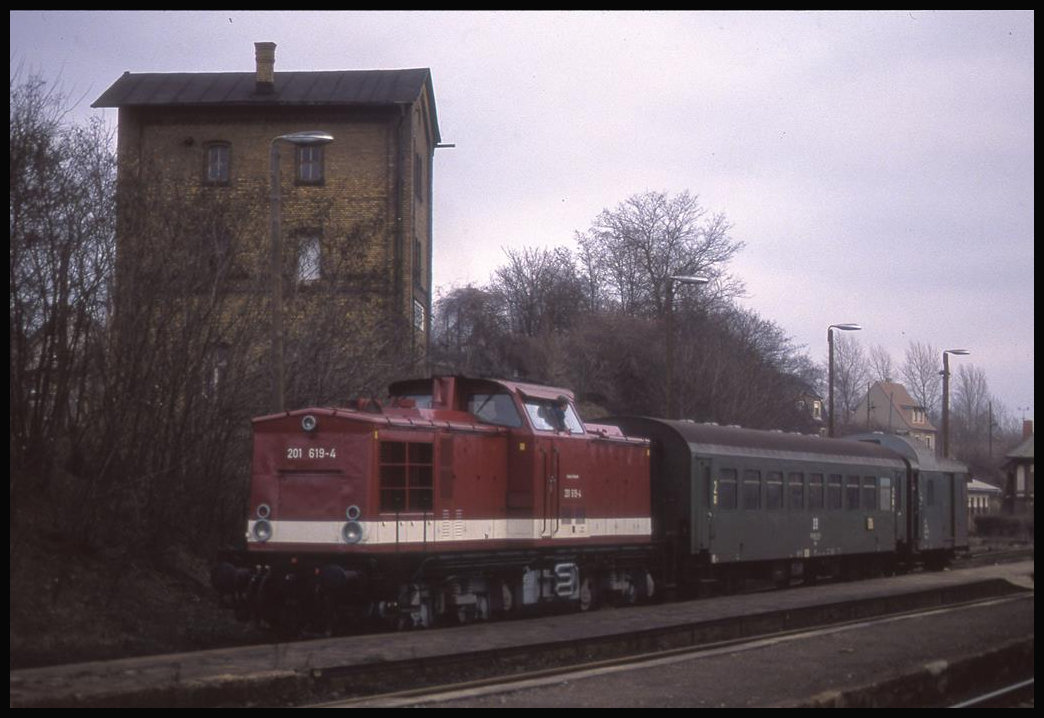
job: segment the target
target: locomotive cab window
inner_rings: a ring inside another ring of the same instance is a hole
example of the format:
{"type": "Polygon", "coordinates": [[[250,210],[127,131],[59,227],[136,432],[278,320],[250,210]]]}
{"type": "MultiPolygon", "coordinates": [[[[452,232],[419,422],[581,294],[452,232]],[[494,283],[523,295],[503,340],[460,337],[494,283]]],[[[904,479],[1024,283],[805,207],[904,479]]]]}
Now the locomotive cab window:
{"type": "Polygon", "coordinates": [[[534,428],[539,431],[546,431],[567,432],[573,434],[584,434],[584,428],[572,405],[563,398],[559,400],[541,399],[526,397],[524,403],[526,412],[534,428]]]}
{"type": "Polygon", "coordinates": [[[506,427],[515,428],[522,426],[522,419],[510,394],[506,392],[481,392],[468,395],[467,400],[468,411],[482,422],[506,427]]]}

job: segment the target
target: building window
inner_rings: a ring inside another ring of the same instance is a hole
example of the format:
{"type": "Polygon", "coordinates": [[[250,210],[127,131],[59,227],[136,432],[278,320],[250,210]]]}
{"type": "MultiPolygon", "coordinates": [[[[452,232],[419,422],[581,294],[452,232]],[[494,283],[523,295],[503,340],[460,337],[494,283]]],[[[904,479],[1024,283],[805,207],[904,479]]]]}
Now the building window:
{"type": "Polygon", "coordinates": [[[215,185],[228,185],[230,177],[230,145],[226,143],[211,143],[205,147],[205,157],[204,180],[206,184],[215,185]]]}
{"type": "Polygon", "coordinates": [[[425,307],[423,303],[415,299],[413,303],[413,317],[414,327],[416,331],[422,332],[425,330],[426,314],[425,307]]]}
{"type": "Polygon", "coordinates": [[[415,152],[414,181],[415,194],[418,200],[424,200],[423,191],[423,164],[421,156],[415,152]]]}
{"type": "Polygon", "coordinates": [[[296,179],[299,184],[323,184],[323,145],[301,145],[296,148],[296,179]]]}
{"type": "Polygon", "coordinates": [[[297,273],[298,282],[305,283],[314,282],[321,277],[321,252],[319,236],[307,236],[301,238],[298,256],[297,273]]]}

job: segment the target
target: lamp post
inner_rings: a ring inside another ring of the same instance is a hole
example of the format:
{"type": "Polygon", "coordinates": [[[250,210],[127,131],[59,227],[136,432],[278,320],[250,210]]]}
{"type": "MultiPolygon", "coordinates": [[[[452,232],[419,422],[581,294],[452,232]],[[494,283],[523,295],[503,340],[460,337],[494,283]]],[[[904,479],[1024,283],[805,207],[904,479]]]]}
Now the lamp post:
{"type": "Polygon", "coordinates": [[[697,276],[673,275],[667,277],[666,298],[666,305],[667,319],[666,323],[667,343],[667,393],[667,419],[674,419],[673,361],[674,347],[673,312],[674,282],[685,284],[700,285],[710,282],[708,278],[697,276]]]}
{"type": "Polygon", "coordinates": [[[952,354],[962,356],[970,354],[969,350],[961,349],[949,349],[942,352],[943,366],[942,374],[943,378],[942,407],[942,454],[943,458],[949,458],[949,368],[948,355],[952,354]]]}
{"type": "Polygon", "coordinates": [[[281,194],[279,148],[279,142],[285,141],[295,145],[320,145],[329,143],[334,139],[330,134],[320,131],[310,131],[281,135],[272,139],[270,145],[270,249],[272,291],[271,302],[271,334],[272,408],[273,412],[283,412],[285,399],[282,313],[283,309],[282,262],[280,217],[281,213],[281,194]]]}
{"type": "Polygon", "coordinates": [[[834,351],[833,330],[836,329],[843,331],[857,331],[863,329],[859,324],[849,323],[835,324],[828,327],[828,436],[833,438],[834,434],[834,393],[833,389],[834,383],[834,351]]]}

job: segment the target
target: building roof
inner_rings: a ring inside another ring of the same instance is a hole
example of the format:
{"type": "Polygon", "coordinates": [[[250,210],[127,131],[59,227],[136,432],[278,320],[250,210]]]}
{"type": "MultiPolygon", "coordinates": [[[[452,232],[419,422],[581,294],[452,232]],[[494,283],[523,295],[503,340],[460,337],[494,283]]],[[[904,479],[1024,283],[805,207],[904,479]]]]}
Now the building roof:
{"type": "Polygon", "coordinates": [[[1025,459],[1034,460],[1034,435],[1031,434],[1005,455],[1008,458],[1014,460],[1025,459]]]}
{"type": "Polygon", "coordinates": [[[967,485],[968,491],[973,493],[1002,494],[1002,489],[986,482],[976,479],[971,479],[967,485]]]}
{"type": "Polygon", "coordinates": [[[125,73],[93,103],[91,107],[170,106],[371,106],[409,104],[419,99],[423,90],[427,89],[433,126],[438,141],[438,125],[430,70],[426,68],[415,69],[274,72],[271,92],[257,92],[257,74],[252,72],[198,73],[125,73]]]}
{"type": "Polygon", "coordinates": [[[858,421],[860,416],[865,413],[867,402],[870,402],[875,420],[880,424],[896,429],[895,423],[900,422],[908,429],[925,433],[936,433],[936,427],[928,420],[926,412],[922,423],[914,423],[911,410],[915,408],[925,411],[923,407],[911,397],[905,386],[899,383],[888,381],[878,381],[873,384],[852,413],[852,421],[858,421]],[[883,396],[887,403],[884,407],[875,405],[871,397],[872,394],[883,396]]]}

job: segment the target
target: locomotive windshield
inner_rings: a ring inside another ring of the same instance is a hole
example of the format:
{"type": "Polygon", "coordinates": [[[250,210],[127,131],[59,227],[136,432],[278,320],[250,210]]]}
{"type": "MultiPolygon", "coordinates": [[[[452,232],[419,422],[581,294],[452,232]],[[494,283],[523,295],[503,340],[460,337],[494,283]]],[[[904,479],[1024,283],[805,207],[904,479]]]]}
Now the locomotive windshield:
{"type": "Polygon", "coordinates": [[[522,426],[522,419],[510,394],[505,391],[491,393],[487,392],[468,393],[467,398],[468,411],[478,419],[483,422],[506,427],[516,428],[522,426]]]}

